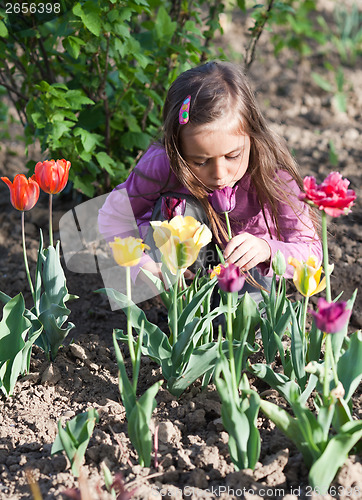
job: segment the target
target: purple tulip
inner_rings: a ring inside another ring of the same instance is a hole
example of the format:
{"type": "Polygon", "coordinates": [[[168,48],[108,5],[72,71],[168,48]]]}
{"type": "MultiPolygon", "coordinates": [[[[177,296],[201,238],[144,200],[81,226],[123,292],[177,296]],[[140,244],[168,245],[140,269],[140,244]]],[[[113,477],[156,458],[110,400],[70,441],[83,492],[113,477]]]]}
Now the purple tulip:
{"type": "Polygon", "coordinates": [[[178,215],[184,215],[186,207],[186,200],[181,198],[171,197],[166,196],[162,198],[161,207],[161,211],[162,215],[165,220],[170,220],[174,217],[178,215]]]}
{"type": "Polygon", "coordinates": [[[217,276],[218,282],[221,289],[226,292],[235,292],[241,290],[243,287],[245,282],[245,278],[242,274],[239,267],[232,263],[225,266],[220,264],[220,272],[217,276]]]}
{"type": "Polygon", "coordinates": [[[208,199],[214,209],[218,213],[226,213],[230,212],[235,208],[236,202],[236,192],[238,185],[233,188],[227,186],[223,188],[214,191],[208,195],[208,199]]]}
{"type": "Polygon", "coordinates": [[[346,309],[346,302],[341,301],[336,303],[332,302],[330,303],[323,298],[318,299],[318,312],[312,311],[311,312],[315,320],[317,328],[326,333],[336,333],[342,330],[349,318],[351,311],[346,309]]]}

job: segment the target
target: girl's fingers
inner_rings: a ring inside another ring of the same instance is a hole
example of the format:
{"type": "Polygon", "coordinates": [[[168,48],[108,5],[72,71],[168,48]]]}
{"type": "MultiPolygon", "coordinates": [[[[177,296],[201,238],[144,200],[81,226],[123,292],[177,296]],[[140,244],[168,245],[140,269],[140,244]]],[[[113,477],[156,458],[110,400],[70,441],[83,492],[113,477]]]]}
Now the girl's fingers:
{"type": "Polygon", "coordinates": [[[252,246],[249,241],[248,243],[246,240],[243,244],[241,244],[234,249],[226,260],[229,263],[239,264],[239,262],[238,261],[251,251],[253,247],[252,246]]]}
{"type": "Polygon", "coordinates": [[[229,259],[236,249],[240,247],[246,240],[246,234],[241,234],[232,238],[228,243],[224,251],[224,256],[225,260],[229,259]]]}

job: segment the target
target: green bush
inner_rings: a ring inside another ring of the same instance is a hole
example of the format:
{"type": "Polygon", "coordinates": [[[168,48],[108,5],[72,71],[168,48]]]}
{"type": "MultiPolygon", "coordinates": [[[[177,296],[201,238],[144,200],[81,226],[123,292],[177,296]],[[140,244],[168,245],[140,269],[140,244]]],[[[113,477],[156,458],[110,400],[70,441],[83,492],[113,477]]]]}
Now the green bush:
{"type": "MultiPolygon", "coordinates": [[[[221,49],[216,50],[215,35],[221,29],[219,21],[222,12],[234,17],[241,9],[244,20],[249,17],[248,37],[237,58],[242,57],[247,70],[255,59],[255,48],[263,31],[268,30],[276,55],[286,47],[303,58],[309,55],[315,45],[322,46],[331,38],[331,32],[343,23],[345,36],[360,39],[359,11],[355,8],[351,14],[329,29],[316,15],[317,0],[265,0],[263,4],[250,0],[211,1],[201,0],[58,0],[46,3],[34,0],[30,3],[0,1],[0,95],[5,88],[24,126],[26,147],[38,139],[47,158],[65,158],[72,163],[70,178],[75,188],[89,197],[105,192],[124,180],[143,152],[161,133],[161,111],[167,89],[179,73],[210,58],[227,57],[221,49]],[[49,12],[41,12],[45,4],[49,12]]],[[[27,162],[30,170],[35,166],[32,162],[27,162]]]]}
{"type": "Polygon", "coordinates": [[[210,5],[204,0],[179,2],[160,0],[82,0],[75,2],[59,0],[59,13],[8,13],[1,11],[4,21],[0,21],[0,66],[2,70],[1,84],[7,87],[24,126],[27,146],[38,139],[49,157],[58,158],[63,157],[72,162],[71,177],[75,187],[89,197],[105,191],[125,179],[140,153],[159,135],[161,126],[161,112],[166,90],[179,73],[207,58],[209,42],[219,27],[217,2],[210,5]]]}

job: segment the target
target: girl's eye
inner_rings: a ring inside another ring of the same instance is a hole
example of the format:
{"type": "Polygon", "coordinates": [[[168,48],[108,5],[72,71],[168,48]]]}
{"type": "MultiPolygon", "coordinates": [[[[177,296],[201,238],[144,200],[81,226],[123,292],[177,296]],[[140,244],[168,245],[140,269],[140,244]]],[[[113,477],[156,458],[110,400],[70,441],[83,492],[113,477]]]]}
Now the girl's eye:
{"type": "Polygon", "coordinates": [[[239,158],[240,158],[241,154],[240,152],[239,154],[238,154],[235,156],[226,156],[224,157],[228,160],[235,160],[239,158]]]}
{"type": "Polygon", "coordinates": [[[193,161],[195,162],[193,162],[195,166],[200,167],[204,166],[204,164],[205,166],[208,160],[203,161],[205,162],[200,163],[193,161]]]}

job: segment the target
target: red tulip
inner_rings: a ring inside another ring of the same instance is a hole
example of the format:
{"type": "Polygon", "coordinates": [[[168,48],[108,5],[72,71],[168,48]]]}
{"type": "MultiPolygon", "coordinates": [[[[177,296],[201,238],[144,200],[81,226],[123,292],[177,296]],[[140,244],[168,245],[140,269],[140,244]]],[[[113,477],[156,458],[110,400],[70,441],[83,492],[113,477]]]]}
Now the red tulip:
{"type": "Polygon", "coordinates": [[[14,179],[13,183],[6,177],[0,177],[6,183],[9,188],[10,192],[10,199],[12,204],[14,208],[20,211],[28,211],[32,209],[37,202],[39,197],[40,191],[38,183],[32,178],[28,178],[23,174],[17,174],[14,179]]]}
{"type": "Polygon", "coordinates": [[[170,220],[174,217],[178,215],[184,215],[186,206],[186,201],[187,200],[175,197],[167,196],[162,198],[161,207],[161,211],[162,215],[165,220],[170,220]]]}
{"type": "Polygon", "coordinates": [[[208,195],[208,199],[214,209],[218,213],[226,213],[230,212],[235,208],[236,202],[236,192],[238,185],[233,188],[227,186],[225,187],[214,191],[208,195]]]}
{"type": "Polygon", "coordinates": [[[314,318],[317,328],[326,333],[336,333],[342,330],[349,318],[351,311],[346,309],[346,302],[341,301],[336,303],[332,302],[330,303],[323,298],[318,299],[318,312],[310,311],[314,318]]]}
{"type": "Polygon", "coordinates": [[[40,187],[43,191],[49,194],[56,194],[62,191],[65,187],[68,180],[69,170],[71,166],[70,162],[63,159],[58,161],[50,160],[51,161],[38,162],[35,167],[35,171],[34,176],[40,187]]]}
{"type": "Polygon", "coordinates": [[[233,292],[240,291],[243,287],[245,282],[245,278],[242,274],[239,267],[232,263],[225,266],[220,264],[220,272],[217,276],[218,281],[220,288],[226,292],[233,292]]]}
{"type": "Polygon", "coordinates": [[[356,196],[355,192],[351,189],[347,189],[350,183],[347,179],[343,179],[340,173],[336,172],[332,172],[328,176],[320,185],[316,184],[315,178],[310,176],[305,177],[303,183],[305,193],[300,194],[300,199],[301,199],[317,207],[332,217],[337,217],[343,214],[347,214],[352,206],[356,196]]]}

